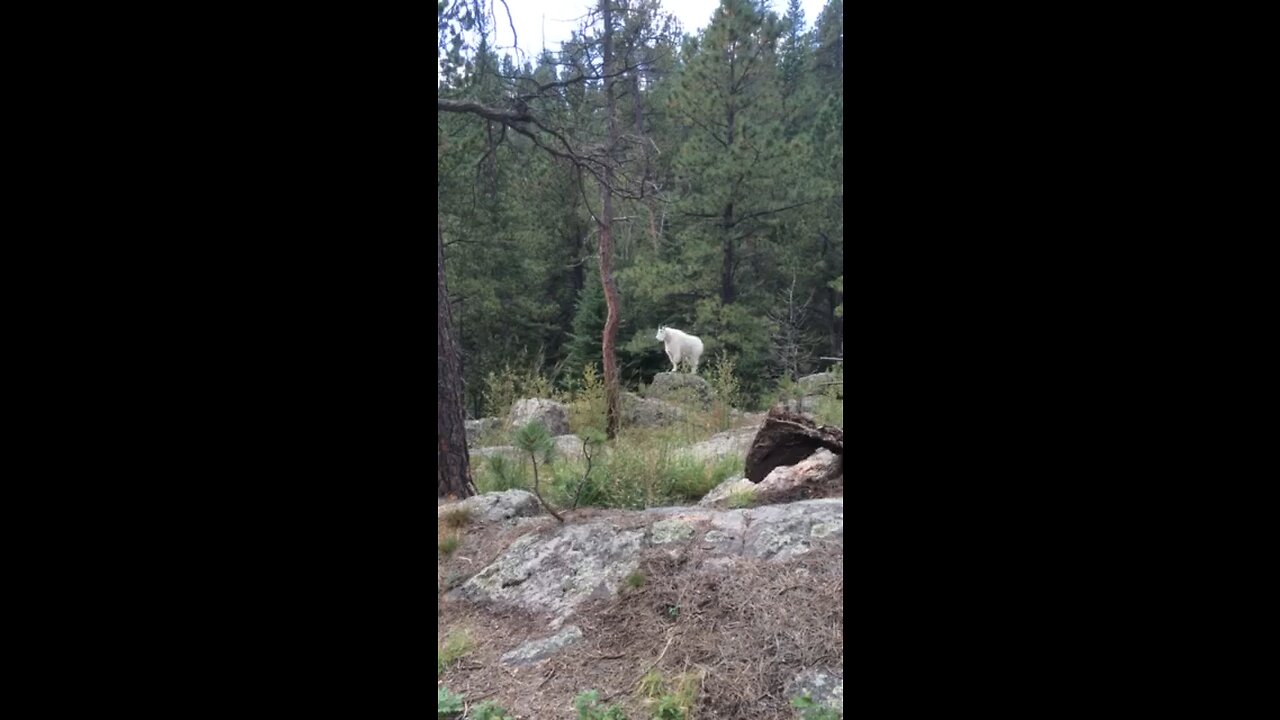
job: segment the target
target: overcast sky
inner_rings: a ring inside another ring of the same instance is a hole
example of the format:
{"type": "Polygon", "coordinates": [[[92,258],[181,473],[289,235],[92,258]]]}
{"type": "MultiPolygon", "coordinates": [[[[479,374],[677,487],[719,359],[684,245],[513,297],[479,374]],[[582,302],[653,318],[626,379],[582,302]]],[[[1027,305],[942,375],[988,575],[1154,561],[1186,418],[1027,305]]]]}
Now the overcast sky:
{"type": "MultiPolygon", "coordinates": [[[[525,54],[518,60],[534,61],[545,42],[547,48],[554,51],[577,29],[582,18],[596,3],[589,0],[507,0],[520,48],[525,54]]],[[[675,15],[680,22],[684,32],[692,34],[705,27],[720,0],[664,0],[662,4],[665,10],[675,15]]],[[[501,3],[495,1],[496,31],[495,45],[499,48],[499,54],[509,53],[512,45],[512,35],[507,15],[501,3]]],[[[811,29],[826,0],[800,0],[807,29],[811,29]]],[[[786,12],[787,0],[772,0],[772,9],[780,16],[786,12]]]]}

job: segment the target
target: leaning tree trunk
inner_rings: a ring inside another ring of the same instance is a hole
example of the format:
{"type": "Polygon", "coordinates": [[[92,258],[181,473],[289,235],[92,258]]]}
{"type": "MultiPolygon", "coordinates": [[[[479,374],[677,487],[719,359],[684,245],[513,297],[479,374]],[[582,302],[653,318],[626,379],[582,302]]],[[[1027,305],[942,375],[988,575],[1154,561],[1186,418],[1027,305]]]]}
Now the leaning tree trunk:
{"type": "Polygon", "coordinates": [[[438,401],[437,427],[438,447],[438,497],[465,497],[476,494],[469,478],[469,458],[466,444],[464,399],[460,360],[460,350],[453,329],[451,310],[447,291],[443,250],[442,225],[438,215],[438,377],[437,397],[438,401]]]}
{"type": "MultiPolygon", "coordinates": [[[[619,298],[612,272],[613,173],[611,160],[606,164],[602,194],[602,210],[599,220],[600,273],[607,306],[607,314],[602,341],[605,391],[607,408],[606,415],[606,435],[610,440],[616,437],[620,421],[620,385],[615,350],[615,343],[619,321],[619,298]]],[[[604,26],[603,49],[604,72],[607,78],[612,71],[612,15],[611,0],[600,0],[604,26]]],[[[606,80],[605,89],[610,153],[616,149],[618,138],[613,81],[610,77],[606,80]]]]}

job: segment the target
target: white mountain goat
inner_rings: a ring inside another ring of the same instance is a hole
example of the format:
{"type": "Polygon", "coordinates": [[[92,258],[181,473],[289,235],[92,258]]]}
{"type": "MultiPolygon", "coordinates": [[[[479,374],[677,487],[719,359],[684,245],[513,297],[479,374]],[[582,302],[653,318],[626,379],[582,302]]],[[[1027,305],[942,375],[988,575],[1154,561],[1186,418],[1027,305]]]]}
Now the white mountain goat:
{"type": "Polygon", "coordinates": [[[683,361],[687,361],[691,368],[691,373],[696,374],[699,360],[703,351],[703,344],[700,338],[683,332],[677,329],[660,326],[654,339],[664,342],[665,352],[673,365],[672,372],[677,372],[679,364],[683,361]]]}

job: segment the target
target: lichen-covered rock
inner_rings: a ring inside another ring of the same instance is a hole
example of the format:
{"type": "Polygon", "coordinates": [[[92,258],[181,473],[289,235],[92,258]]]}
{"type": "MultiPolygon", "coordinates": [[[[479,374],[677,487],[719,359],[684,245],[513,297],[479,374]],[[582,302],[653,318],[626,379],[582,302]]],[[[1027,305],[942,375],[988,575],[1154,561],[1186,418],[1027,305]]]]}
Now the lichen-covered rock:
{"type": "Polygon", "coordinates": [[[502,425],[502,419],[494,417],[487,417],[474,420],[466,420],[464,424],[465,426],[466,439],[468,447],[475,447],[483,436],[499,430],[502,425]]]}
{"type": "Polygon", "coordinates": [[[684,410],[678,406],[662,400],[650,398],[642,398],[632,393],[623,393],[622,400],[622,419],[624,424],[637,427],[650,427],[670,425],[682,420],[685,416],[684,410]]]}
{"type": "Polygon", "coordinates": [[[808,696],[814,703],[841,711],[843,710],[843,678],[836,674],[825,670],[815,669],[800,674],[792,681],[787,690],[787,695],[793,698],[808,696]]]}
{"type": "Polygon", "coordinates": [[[563,648],[580,640],[583,636],[582,630],[574,625],[569,625],[558,633],[548,638],[526,642],[515,649],[501,656],[501,663],[508,665],[526,665],[546,659],[563,648]]]}
{"type": "Polygon", "coordinates": [[[686,541],[694,534],[694,527],[686,522],[676,519],[658,521],[652,525],[650,542],[655,545],[686,541]]]}
{"type": "Polygon", "coordinates": [[[843,397],[843,384],[838,382],[838,378],[834,373],[826,372],[821,372],[802,377],[797,380],[797,384],[805,395],[821,395],[831,391],[835,393],[836,397],[843,397]]]}
{"type": "Polygon", "coordinates": [[[748,412],[730,408],[730,417],[735,427],[753,427],[758,428],[765,420],[766,414],[762,412],[748,412]]]}
{"type": "Polygon", "coordinates": [[[553,400],[541,398],[519,400],[513,407],[509,416],[509,426],[516,430],[534,421],[540,421],[552,436],[564,435],[570,432],[566,405],[553,400]]]}
{"type": "Polygon", "coordinates": [[[691,446],[688,451],[693,457],[704,460],[716,459],[729,456],[739,456],[744,459],[758,430],[754,427],[746,427],[715,434],[707,440],[691,446]]]}
{"type": "Polygon", "coordinates": [[[529,611],[551,615],[551,628],[558,629],[579,604],[592,597],[612,595],[638,566],[645,547],[660,547],[677,556],[686,552],[697,552],[713,567],[724,559],[746,556],[781,562],[806,553],[816,544],[843,537],[843,498],[828,498],[787,504],[726,511],[695,507],[654,508],[637,513],[644,526],[621,528],[611,521],[559,525],[521,537],[506,548],[493,562],[446,596],[450,600],[506,603],[529,611]]]}
{"type": "Polygon", "coordinates": [[[745,530],[743,540],[743,554],[773,560],[785,560],[808,552],[816,540],[843,537],[843,498],[826,498],[781,505],[769,505],[742,511],[749,514],[750,521],[745,530]],[[816,537],[813,531],[815,525],[820,528],[816,537]]]}
{"type": "Polygon", "coordinates": [[[700,376],[684,373],[663,372],[656,375],[648,391],[648,395],[652,398],[657,398],[684,404],[694,404],[705,409],[709,407],[712,401],[713,393],[709,383],[700,376]]]}
{"type": "Polygon", "coordinates": [[[469,522],[483,523],[509,520],[520,517],[535,516],[541,514],[541,507],[536,497],[532,493],[522,490],[515,489],[506,491],[486,493],[443,505],[438,506],[438,519],[445,514],[459,511],[467,513],[469,522]]]}
{"type": "Polygon", "coordinates": [[[501,456],[509,460],[520,460],[523,456],[521,452],[513,446],[507,445],[503,446],[497,446],[476,448],[470,449],[470,455],[474,457],[488,459],[497,456],[501,456]]]}
{"type": "MultiPolygon", "coordinates": [[[[566,434],[557,436],[553,438],[556,448],[556,457],[569,460],[581,460],[584,458],[583,453],[583,440],[577,435],[566,434]]],[[[595,452],[593,449],[593,457],[595,457],[595,452]]]]}
{"type": "Polygon", "coordinates": [[[756,485],[741,477],[727,479],[718,485],[710,491],[697,503],[699,507],[725,507],[730,497],[737,493],[755,493],[756,485]]]}
{"type": "Polygon", "coordinates": [[[557,629],[577,605],[593,596],[614,594],[624,578],[637,567],[645,535],[644,530],[620,530],[607,522],[561,526],[548,536],[533,534],[518,538],[492,563],[446,597],[512,604],[532,612],[544,612],[553,616],[551,627],[557,629]]]}
{"type": "Polygon", "coordinates": [[[818,410],[819,404],[825,399],[821,396],[815,395],[807,395],[797,398],[787,398],[776,403],[773,407],[793,412],[800,413],[810,417],[818,410]]]}

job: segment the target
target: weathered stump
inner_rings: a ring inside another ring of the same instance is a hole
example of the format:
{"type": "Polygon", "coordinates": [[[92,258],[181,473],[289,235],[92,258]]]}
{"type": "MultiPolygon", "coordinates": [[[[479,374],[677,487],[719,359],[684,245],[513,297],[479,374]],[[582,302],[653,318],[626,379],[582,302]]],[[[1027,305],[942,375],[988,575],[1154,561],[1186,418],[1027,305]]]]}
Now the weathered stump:
{"type": "Polygon", "coordinates": [[[828,426],[817,426],[809,417],[776,407],[770,410],[762,426],[756,435],[748,452],[745,467],[746,478],[753,483],[760,483],[771,471],[780,466],[794,465],[808,458],[819,448],[826,448],[840,457],[840,472],[843,467],[843,432],[840,428],[828,426]]]}

